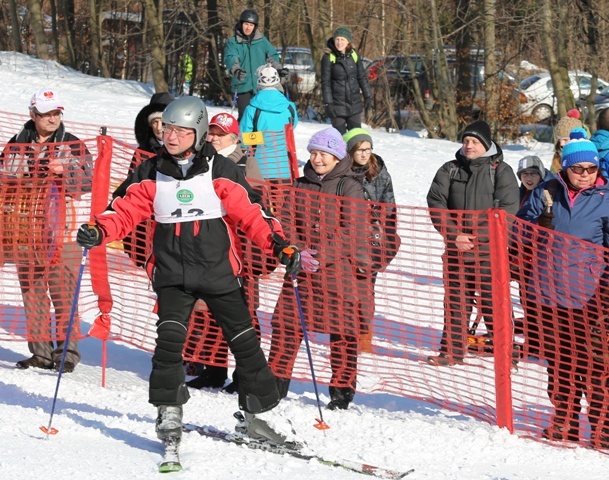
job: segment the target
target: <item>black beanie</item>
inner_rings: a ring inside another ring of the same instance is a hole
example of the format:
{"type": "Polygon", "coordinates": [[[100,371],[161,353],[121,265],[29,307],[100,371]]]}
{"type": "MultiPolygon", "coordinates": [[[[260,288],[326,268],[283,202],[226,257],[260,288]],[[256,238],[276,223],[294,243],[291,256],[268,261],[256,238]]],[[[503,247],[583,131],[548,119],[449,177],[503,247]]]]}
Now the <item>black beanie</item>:
{"type": "Polygon", "coordinates": [[[462,135],[462,141],[467,136],[472,136],[478,139],[485,147],[487,151],[490,149],[492,142],[492,137],[490,127],[484,120],[479,120],[472,123],[466,127],[462,135]]]}

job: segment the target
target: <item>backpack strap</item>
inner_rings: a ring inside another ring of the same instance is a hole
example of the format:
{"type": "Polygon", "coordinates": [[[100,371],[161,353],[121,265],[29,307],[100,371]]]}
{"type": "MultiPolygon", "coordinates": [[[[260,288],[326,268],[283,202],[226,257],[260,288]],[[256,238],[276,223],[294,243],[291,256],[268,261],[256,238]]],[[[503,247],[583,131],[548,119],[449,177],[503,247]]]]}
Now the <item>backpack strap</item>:
{"type": "MultiPolygon", "coordinates": [[[[497,167],[500,162],[495,162],[490,164],[490,177],[493,188],[495,187],[495,180],[497,167]]],[[[449,173],[449,180],[452,181],[455,177],[457,173],[459,168],[456,160],[453,160],[449,173]]]]}
{"type": "Polygon", "coordinates": [[[257,126],[258,120],[260,116],[261,112],[262,111],[258,108],[257,107],[253,118],[253,132],[257,132],[258,131],[257,126]]]}

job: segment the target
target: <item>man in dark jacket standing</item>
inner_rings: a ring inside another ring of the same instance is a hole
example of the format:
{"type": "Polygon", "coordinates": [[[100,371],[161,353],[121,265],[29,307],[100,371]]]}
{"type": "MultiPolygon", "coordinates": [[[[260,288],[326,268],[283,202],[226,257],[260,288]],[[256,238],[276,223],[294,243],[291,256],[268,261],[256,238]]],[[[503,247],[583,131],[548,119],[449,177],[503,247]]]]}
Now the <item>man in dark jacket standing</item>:
{"type": "MultiPolygon", "coordinates": [[[[64,231],[64,225],[69,226],[73,220],[70,216],[72,201],[91,191],[92,173],[92,158],[84,143],[66,130],[63,121],[64,103],[57,91],[51,88],[42,88],[32,95],[29,107],[30,118],[19,132],[10,139],[0,157],[0,170],[16,178],[31,176],[48,179],[40,188],[48,198],[65,199],[65,208],[63,202],[52,202],[52,211],[42,212],[50,218],[60,218],[66,214],[65,222],[55,222],[47,227],[58,230],[53,237],[59,239],[56,252],[49,258],[42,259],[32,256],[31,262],[19,264],[17,269],[27,321],[28,347],[33,356],[17,362],[17,367],[27,369],[31,367],[45,369],[60,369],[71,306],[81,253],[71,238],[71,231],[64,231]],[[54,308],[54,323],[51,313],[51,301],[54,308]]],[[[67,345],[63,368],[63,372],[72,372],[80,360],[78,340],[80,324],[77,312],[75,312],[74,327],[67,345]]]]}
{"type": "Polygon", "coordinates": [[[331,120],[332,126],[344,135],[348,130],[361,127],[361,115],[364,108],[368,110],[371,106],[371,91],[366,72],[361,59],[351,43],[353,39],[351,30],[344,26],[340,26],[334,32],[332,38],[328,39],[326,46],[328,52],[322,57],[321,66],[321,86],[323,100],[327,117],[331,120]],[[362,104],[362,93],[365,101],[362,104]]]}
{"type": "Polygon", "coordinates": [[[231,75],[231,89],[237,96],[238,120],[241,121],[245,108],[250,102],[257,89],[257,71],[259,67],[268,63],[278,70],[280,76],[284,77],[289,74],[288,70],[282,67],[276,50],[265,36],[258,30],[259,16],[253,9],[246,9],[241,14],[235,28],[235,35],[228,40],[224,52],[224,65],[231,75]]]}
{"type": "Polygon", "coordinates": [[[462,147],[456,154],[456,159],[444,164],[437,172],[427,196],[431,219],[436,229],[445,238],[446,250],[443,256],[445,293],[444,310],[444,328],[439,355],[427,357],[430,364],[437,365],[451,365],[462,363],[465,356],[468,324],[475,297],[478,292],[478,307],[482,314],[488,334],[492,337],[493,329],[491,303],[491,274],[489,256],[487,222],[474,213],[450,211],[482,211],[495,207],[504,209],[511,214],[515,214],[519,205],[519,191],[516,177],[511,167],[504,162],[501,148],[492,141],[490,127],[486,122],[479,120],[467,126],[462,135],[462,147]]]}

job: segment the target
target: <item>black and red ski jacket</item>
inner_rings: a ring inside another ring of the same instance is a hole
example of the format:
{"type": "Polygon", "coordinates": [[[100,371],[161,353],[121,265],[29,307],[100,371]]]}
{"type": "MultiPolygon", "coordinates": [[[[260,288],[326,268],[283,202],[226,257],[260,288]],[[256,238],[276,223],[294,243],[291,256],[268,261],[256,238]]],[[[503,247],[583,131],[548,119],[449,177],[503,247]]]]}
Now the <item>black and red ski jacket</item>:
{"type": "Polygon", "coordinates": [[[143,162],[132,173],[121,187],[126,187],[126,193],[114,199],[107,210],[96,218],[97,225],[103,230],[105,243],[123,238],[145,219],[152,217],[156,220],[152,253],[146,267],[155,289],[170,286],[181,286],[188,292],[199,292],[211,294],[223,294],[234,290],[241,285],[240,278],[243,272],[240,242],[236,232],[237,227],[256,245],[272,258],[274,243],[270,237],[275,232],[284,237],[280,222],[262,208],[258,194],[251,188],[238,166],[233,162],[218,154],[208,142],[194,158],[192,165],[184,176],[176,160],[163,149],[159,155],[143,162]]]}

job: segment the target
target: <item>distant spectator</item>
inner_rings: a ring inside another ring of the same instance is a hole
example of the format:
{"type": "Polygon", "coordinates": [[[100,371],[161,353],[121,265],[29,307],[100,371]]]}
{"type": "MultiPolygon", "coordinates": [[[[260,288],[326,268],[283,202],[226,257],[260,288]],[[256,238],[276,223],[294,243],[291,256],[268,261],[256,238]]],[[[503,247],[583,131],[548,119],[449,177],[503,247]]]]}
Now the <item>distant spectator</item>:
{"type": "Polygon", "coordinates": [[[371,109],[371,91],[366,71],[362,59],[352,45],[353,38],[351,30],[342,25],[335,30],[332,37],[326,41],[326,51],[321,61],[321,87],[323,100],[327,117],[331,120],[332,126],[344,134],[351,129],[361,127],[362,123],[361,115],[363,111],[371,109]],[[362,103],[362,93],[364,98],[362,103]]]}
{"type": "MultiPolygon", "coordinates": [[[[516,331],[523,334],[528,355],[539,355],[539,341],[540,333],[539,328],[540,322],[538,305],[535,300],[527,297],[527,291],[531,276],[531,270],[538,267],[532,259],[531,247],[525,245],[519,245],[510,250],[513,256],[518,259],[518,265],[512,268],[512,275],[519,285],[520,303],[525,315],[520,326],[516,325],[516,331]]],[[[539,156],[524,156],[518,163],[517,176],[521,182],[520,189],[520,209],[530,197],[535,188],[554,177],[545,167],[539,156]]]]}
{"type": "Polygon", "coordinates": [[[554,154],[550,169],[551,173],[555,174],[561,170],[561,160],[562,148],[569,140],[569,135],[572,129],[578,127],[582,127],[583,125],[580,119],[580,113],[576,108],[568,111],[566,116],[563,117],[559,120],[554,128],[554,141],[555,143],[554,154]]]}
{"type": "MultiPolygon", "coordinates": [[[[56,89],[43,87],[32,96],[29,106],[30,118],[19,132],[9,140],[0,159],[0,169],[18,174],[25,173],[23,157],[28,158],[26,168],[33,167],[37,172],[37,176],[52,177],[54,187],[64,190],[67,204],[66,211],[70,213],[72,200],[91,190],[93,165],[91,156],[83,142],[67,131],[63,122],[64,103],[56,89]],[[25,151],[20,148],[27,144],[25,151]]],[[[46,265],[32,258],[30,263],[24,263],[16,266],[22,294],[27,324],[28,347],[33,356],[17,362],[17,367],[24,369],[32,367],[59,370],[64,347],[65,339],[82,251],[73,241],[67,241],[61,236],[62,247],[46,265]],[[54,308],[54,322],[51,313],[51,301],[54,308]],[[55,331],[58,339],[54,342],[55,331]]],[[[80,334],[80,324],[77,311],[76,313],[63,367],[63,372],[72,372],[81,359],[77,339],[80,334]]],[[[71,223],[72,219],[66,219],[66,226],[71,223]]]]}
{"type": "Polygon", "coordinates": [[[373,152],[373,140],[368,131],[357,127],[347,132],[343,137],[347,145],[347,150],[351,163],[351,169],[358,174],[363,174],[362,179],[366,197],[372,204],[371,223],[378,231],[379,243],[375,260],[372,264],[372,274],[368,276],[358,275],[358,281],[371,282],[373,295],[368,300],[362,299],[360,311],[362,318],[360,322],[363,332],[360,338],[361,351],[372,352],[372,327],[375,308],[374,295],[374,287],[379,271],[384,270],[397,253],[400,245],[399,238],[397,234],[397,219],[392,179],[382,158],[377,154],[373,152]]]}
{"type": "Polygon", "coordinates": [[[521,207],[532,191],[542,182],[554,177],[544,165],[540,158],[533,155],[528,155],[519,160],[518,164],[517,177],[521,181],[520,190],[520,205],[521,207]]]}
{"type": "Polygon", "coordinates": [[[240,128],[242,132],[266,131],[283,131],[286,124],[291,123],[295,128],[298,123],[298,117],[296,105],[287,99],[283,92],[279,75],[276,69],[269,65],[263,65],[256,72],[258,78],[257,83],[257,92],[249,104],[245,109],[244,113],[239,123],[240,128]]]}
{"type": "Polygon", "coordinates": [[[609,179],[609,107],[599,112],[596,127],[596,132],[592,135],[591,140],[595,145],[599,153],[600,171],[605,179],[609,179]]]}
{"type": "Polygon", "coordinates": [[[433,365],[447,366],[463,363],[466,351],[467,331],[477,291],[479,294],[477,308],[481,313],[489,336],[493,335],[492,300],[491,295],[492,279],[488,238],[479,234],[484,231],[485,223],[473,225],[471,216],[460,216],[456,211],[483,211],[498,206],[514,215],[518,208],[518,184],[512,168],[504,162],[501,148],[492,141],[490,126],[486,122],[479,120],[467,126],[462,135],[462,146],[456,154],[456,159],[445,163],[436,173],[427,196],[428,207],[436,210],[429,212],[435,228],[445,239],[446,250],[443,256],[445,296],[444,326],[439,354],[428,358],[428,362],[433,365]]]}
{"type": "Polygon", "coordinates": [[[562,150],[562,170],[553,181],[554,186],[545,185],[553,200],[550,206],[542,188],[536,189],[517,214],[520,218],[568,236],[547,235],[536,241],[544,244],[534,260],[538,267],[531,272],[532,277],[528,287],[531,298],[541,307],[543,335],[541,348],[548,363],[548,396],[555,409],[549,426],[543,432],[543,437],[553,440],[578,441],[582,396],[586,394],[589,421],[593,432],[592,443],[601,448],[609,448],[609,412],[607,406],[609,399],[605,365],[607,331],[606,316],[600,318],[591,304],[606,270],[605,256],[602,249],[592,246],[609,247],[609,225],[606,218],[609,207],[609,187],[606,180],[598,174],[599,159],[595,145],[587,139],[588,133],[582,128],[575,128],[570,135],[570,140],[562,150]]]}
{"type": "Polygon", "coordinates": [[[181,52],[179,59],[178,68],[180,73],[180,77],[182,81],[180,87],[180,93],[184,95],[189,95],[192,80],[194,71],[194,66],[192,58],[187,52],[181,52]]]}
{"type": "MultiPolygon", "coordinates": [[[[152,95],[148,105],[144,106],[135,118],[134,132],[138,145],[137,149],[132,158],[128,173],[128,177],[135,168],[146,157],[142,152],[149,153],[151,158],[161,153],[163,145],[163,125],[161,116],[168,104],[175,100],[174,96],[167,92],[159,92],[152,95]]],[[[147,224],[140,224],[123,240],[124,250],[138,267],[144,267],[147,257],[147,224]]],[[[125,195],[129,179],[127,178],[113,193],[113,198],[125,195]]]]}
{"type": "Polygon", "coordinates": [[[278,70],[281,76],[287,76],[289,73],[287,69],[282,68],[277,51],[263,34],[258,30],[259,16],[253,9],[246,9],[241,14],[235,28],[235,35],[228,40],[224,52],[224,60],[225,66],[232,76],[231,83],[231,90],[237,93],[238,120],[241,120],[245,108],[249,103],[257,88],[256,71],[264,64],[269,63],[278,70]]]}

